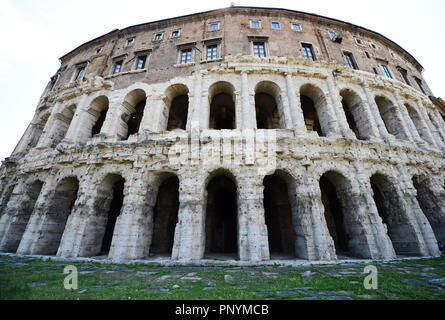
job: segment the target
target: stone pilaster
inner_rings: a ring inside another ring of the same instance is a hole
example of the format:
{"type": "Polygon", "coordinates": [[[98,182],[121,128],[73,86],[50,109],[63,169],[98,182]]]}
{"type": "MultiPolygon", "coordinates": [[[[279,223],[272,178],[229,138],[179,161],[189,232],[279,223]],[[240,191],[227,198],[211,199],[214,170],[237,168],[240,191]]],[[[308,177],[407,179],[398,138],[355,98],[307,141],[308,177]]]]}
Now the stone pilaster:
{"type": "Polygon", "coordinates": [[[140,169],[134,171],[130,181],[126,181],[124,192],[124,200],[120,215],[118,216],[115,227],[109,257],[114,261],[118,261],[148,258],[151,243],[153,228],[153,208],[156,202],[157,188],[152,188],[155,184],[153,176],[144,172],[140,169]]]}
{"type": "Polygon", "coordinates": [[[370,108],[371,113],[373,116],[379,132],[379,138],[382,138],[385,142],[389,142],[391,138],[390,139],[390,135],[380,114],[379,109],[372,94],[368,84],[365,82],[363,86],[362,86],[368,101],[370,108]]]}
{"type": "Polygon", "coordinates": [[[301,108],[301,104],[299,101],[299,94],[297,95],[296,93],[292,74],[288,73],[285,73],[287,92],[289,104],[290,117],[291,117],[293,129],[296,136],[303,136],[307,134],[307,130],[305,124],[303,112],[301,108]]]}
{"type": "Polygon", "coordinates": [[[174,243],[172,259],[183,261],[201,260],[204,256],[205,248],[205,201],[204,197],[205,191],[205,177],[202,173],[198,173],[195,169],[191,168],[180,174],[179,197],[179,201],[178,222],[175,229],[174,243]]]}

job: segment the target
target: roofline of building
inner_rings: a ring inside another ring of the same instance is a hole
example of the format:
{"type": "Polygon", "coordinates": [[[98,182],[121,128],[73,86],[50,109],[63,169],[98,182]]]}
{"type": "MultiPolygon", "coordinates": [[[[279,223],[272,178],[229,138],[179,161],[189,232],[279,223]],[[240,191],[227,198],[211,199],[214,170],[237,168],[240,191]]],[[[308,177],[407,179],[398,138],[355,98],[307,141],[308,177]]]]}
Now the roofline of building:
{"type": "Polygon", "coordinates": [[[324,16],[312,13],[282,8],[262,7],[238,6],[234,6],[230,7],[217,9],[196,13],[180,16],[159,20],[135,25],[127,27],[123,29],[115,29],[112,31],[87,42],[86,42],[72,50],[59,59],[62,60],[80,48],[100,39],[110,35],[117,32],[125,31],[142,26],[166,22],[168,21],[190,17],[195,16],[202,15],[225,10],[230,9],[241,9],[264,10],[268,10],[285,11],[305,15],[311,16],[317,18],[325,19],[337,22],[348,25],[352,27],[361,29],[368,32],[372,33],[382,38],[391,43],[406,53],[409,57],[413,59],[418,66],[422,72],[424,70],[423,66],[419,63],[417,59],[406,50],[395,42],[383,35],[377,32],[358,25],[353,24],[348,22],[337,19],[324,16]]]}

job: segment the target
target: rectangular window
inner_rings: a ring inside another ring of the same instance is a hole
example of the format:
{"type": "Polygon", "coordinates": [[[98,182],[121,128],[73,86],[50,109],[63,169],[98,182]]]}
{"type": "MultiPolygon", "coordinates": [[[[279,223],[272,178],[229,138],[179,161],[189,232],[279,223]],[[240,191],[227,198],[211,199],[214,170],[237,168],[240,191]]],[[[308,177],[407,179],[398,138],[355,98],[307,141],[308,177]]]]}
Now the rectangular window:
{"type": "Polygon", "coordinates": [[[347,64],[347,65],[353,69],[357,70],[358,68],[354,58],[352,54],[353,53],[345,52],[344,53],[344,57],[347,64]]]}
{"type": "Polygon", "coordinates": [[[179,37],[180,33],[179,30],[176,30],[172,32],[171,35],[172,38],[177,37],[179,37]]]}
{"type": "Polygon", "coordinates": [[[78,67],[76,77],[75,76],[75,81],[79,81],[82,80],[85,72],[85,66],[80,66],[82,67],[78,67]]]}
{"type": "Polygon", "coordinates": [[[307,44],[303,43],[302,46],[303,54],[305,59],[311,60],[315,61],[315,56],[313,51],[312,46],[311,44],[307,44]]]}
{"type": "Polygon", "coordinates": [[[155,41],[159,41],[162,40],[163,36],[163,34],[161,33],[157,34],[156,34],[154,39],[155,41]]]}
{"type": "Polygon", "coordinates": [[[145,68],[146,63],[147,59],[147,55],[141,55],[143,56],[138,56],[137,61],[136,70],[141,70],[145,68]]]}
{"type": "Polygon", "coordinates": [[[272,28],[275,29],[280,29],[280,23],[278,22],[272,22],[271,25],[272,28]]]}
{"type": "Polygon", "coordinates": [[[114,66],[113,73],[114,74],[120,73],[121,71],[122,66],[123,62],[123,60],[119,60],[121,61],[117,61],[114,66]]]}
{"type": "Polygon", "coordinates": [[[132,39],[127,39],[127,46],[133,45],[134,43],[134,38],[130,38],[132,39]]]}
{"type": "Polygon", "coordinates": [[[329,35],[331,40],[333,40],[335,38],[336,34],[335,32],[331,31],[329,31],[329,35]]]}
{"type": "Polygon", "coordinates": [[[102,52],[102,47],[96,49],[96,54],[98,54],[102,52]]]}
{"type": "Polygon", "coordinates": [[[392,79],[393,78],[389,70],[388,66],[384,65],[381,65],[381,67],[384,73],[387,77],[392,79]]]}
{"type": "Polygon", "coordinates": [[[216,45],[211,45],[207,46],[206,51],[207,53],[206,60],[213,60],[218,58],[218,45],[214,44],[216,45]]]}
{"type": "Polygon", "coordinates": [[[408,74],[407,70],[404,69],[400,67],[398,67],[398,71],[399,71],[402,77],[407,85],[411,86],[411,84],[408,78],[408,74]]]}
{"type": "Polygon", "coordinates": [[[256,21],[251,21],[250,24],[252,28],[260,28],[260,21],[254,20],[256,21]]]}
{"type": "Polygon", "coordinates": [[[253,44],[253,48],[254,56],[259,57],[265,57],[265,42],[254,42],[253,44]]]}
{"type": "Polygon", "coordinates": [[[209,26],[209,30],[211,31],[218,30],[219,28],[219,23],[211,23],[209,26]]]}
{"type": "Polygon", "coordinates": [[[192,50],[191,48],[189,49],[185,49],[181,50],[180,64],[185,64],[190,63],[192,62],[191,58],[192,54],[192,50]]]}
{"type": "Polygon", "coordinates": [[[302,29],[301,25],[299,24],[292,24],[291,28],[293,29],[291,30],[301,31],[302,29]]]}
{"type": "Polygon", "coordinates": [[[422,93],[426,95],[426,93],[424,89],[422,84],[422,80],[416,77],[414,77],[414,78],[420,89],[422,93]]]}

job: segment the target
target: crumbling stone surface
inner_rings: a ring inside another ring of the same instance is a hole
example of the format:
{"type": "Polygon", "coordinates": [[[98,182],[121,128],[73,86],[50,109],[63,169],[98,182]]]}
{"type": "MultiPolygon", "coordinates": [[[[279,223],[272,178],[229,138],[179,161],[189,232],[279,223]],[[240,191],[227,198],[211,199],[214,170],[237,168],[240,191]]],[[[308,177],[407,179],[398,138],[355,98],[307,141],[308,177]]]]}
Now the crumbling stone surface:
{"type": "MultiPolygon", "coordinates": [[[[346,67],[337,59],[329,60],[322,49],[318,62],[293,56],[285,45],[281,54],[276,47],[282,40],[269,39],[270,52],[278,55],[258,58],[233,45],[230,37],[224,40],[227,45],[226,55],[213,62],[172,67],[166,59],[176,47],[159,47],[170,52],[162,59],[153,51],[147,73],[154,77],[142,77],[143,71],[128,71],[110,76],[97,60],[87,68],[85,81],[71,81],[68,75],[62,74],[53,90],[45,90],[33,120],[11,157],[0,168],[0,251],[68,257],[107,257],[115,261],[164,258],[179,261],[235,259],[254,263],[284,259],[334,260],[344,256],[371,259],[390,259],[398,256],[439,256],[437,240],[445,240],[445,123],[435,105],[421,92],[399,81],[346,67]],[[167,72],[154,74],[150,68],[170,67],[167,72]]],[[[63,64],[85,59],[87,45],[62,58],[63,64]]],[[[366,33],[371,40],[387,45],[379,35],[366,33]]],[[[111,37],[104,47],[105,55],[110,45],[111,37]]],[[[387,47],[406,55],[401,48],[387,47]]],[[[190,26],[185,22],[183,36],[190,26]]],[[[308,39],[314,35],[307,31],[308,39]]]]}

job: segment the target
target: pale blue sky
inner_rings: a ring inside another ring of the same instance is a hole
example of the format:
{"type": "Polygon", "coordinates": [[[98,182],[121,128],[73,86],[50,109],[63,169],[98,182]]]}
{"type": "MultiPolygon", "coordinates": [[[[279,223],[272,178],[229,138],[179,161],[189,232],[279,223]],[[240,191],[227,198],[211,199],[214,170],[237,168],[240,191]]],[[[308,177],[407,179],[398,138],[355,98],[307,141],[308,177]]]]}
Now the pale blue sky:
{"type": "MultiPolygon", "coordinates": [[[[230,6],[230,1],[212,0],[187,1],[167,0],[157,1],[135,0],[0,0],[0,85],[0,160],[10,155],[32,118],[39,98],[50,78],[60,66],[58,58],[83,43],[117,28],[123,28],[132,25],[230,6]]],[[[250,1],[234,1],[236,6],[276,7],[314,13],[356,24],[380,33],[394,41],[413,55],[425,68],[424,76],[435,95],[445,98],[445,84],[442,78],[445,70],[444,54],[445,50],[445,0],[356,0],[266,1],[262,0],[250,1]]]]}

